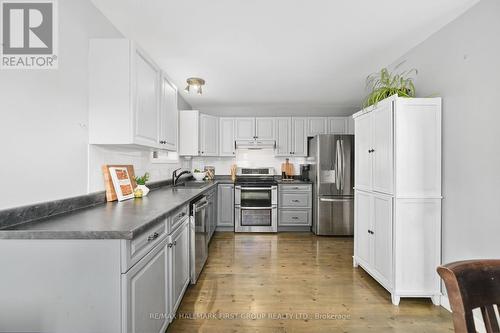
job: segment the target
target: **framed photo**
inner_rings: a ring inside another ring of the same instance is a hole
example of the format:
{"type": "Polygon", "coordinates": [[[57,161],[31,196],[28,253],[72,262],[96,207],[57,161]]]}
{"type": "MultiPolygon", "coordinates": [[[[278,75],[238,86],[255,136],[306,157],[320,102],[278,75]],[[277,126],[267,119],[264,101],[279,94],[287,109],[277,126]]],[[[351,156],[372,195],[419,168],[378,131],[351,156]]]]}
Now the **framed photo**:
{"type": "Polygon", "coordinates": [[[118,201],[122,201],[134,198],[134,191],[131,179],[128,171],[126,167],[110,167],[109,170],[112,181],[117,197],[118,201]]]}

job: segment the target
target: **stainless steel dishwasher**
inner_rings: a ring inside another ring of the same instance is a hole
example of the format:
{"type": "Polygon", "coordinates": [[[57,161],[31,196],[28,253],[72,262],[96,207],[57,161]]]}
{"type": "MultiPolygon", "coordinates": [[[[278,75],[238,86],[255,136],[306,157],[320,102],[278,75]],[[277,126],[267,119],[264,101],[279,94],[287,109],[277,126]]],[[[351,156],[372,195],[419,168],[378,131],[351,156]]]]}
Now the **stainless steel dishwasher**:
{"type": "Polygon", "coordinates": [[[206,196],[201,196],[191,202],[190,233],[190,265],[191,283],[195,284],[206,262],[208,254],[208,228],[207,224],[208,220],[208,202],[206,196]]]}

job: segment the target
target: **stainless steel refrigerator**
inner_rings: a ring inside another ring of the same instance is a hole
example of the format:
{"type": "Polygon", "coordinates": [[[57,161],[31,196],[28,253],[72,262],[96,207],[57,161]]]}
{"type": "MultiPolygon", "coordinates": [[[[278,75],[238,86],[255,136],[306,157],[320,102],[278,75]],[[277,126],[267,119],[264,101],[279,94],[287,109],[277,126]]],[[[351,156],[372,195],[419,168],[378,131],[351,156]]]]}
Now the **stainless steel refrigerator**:
{"type": "Polygon", "coordinates": [[[310,177],[313,182],[313,232],[318,235],[353,235],[354,231],[354,135],[318,135],[309,140],[309,156],[308,161],[311,165],[310,172],[310,177]]]}

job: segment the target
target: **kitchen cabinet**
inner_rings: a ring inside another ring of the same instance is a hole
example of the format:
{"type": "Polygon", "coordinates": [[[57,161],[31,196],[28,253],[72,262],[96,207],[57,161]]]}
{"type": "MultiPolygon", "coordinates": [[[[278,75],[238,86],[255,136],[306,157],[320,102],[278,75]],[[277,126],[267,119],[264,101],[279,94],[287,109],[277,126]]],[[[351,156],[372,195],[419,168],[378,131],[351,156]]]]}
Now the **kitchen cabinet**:
{"type": "Polygon", "coordinates": [[[366,193],[361,191],[356,191],[355,197],[356,203],[356,221],[355,232],[361,236],[356,239],[357,255],[358,261],[364,265],[377,280],[384,286],[389,289],[393,288],[392,281],[392,230],[393,226],[392,219],[392,197],[381,194],[366,193]]]}
{"type": "Polygon", "coordinates": [[[150,314],[158,313],[161,314],[168,314],[167,281],[167,273],[169,273],[169,259],[166,252],[166,248],[167,241],[166,238],[127,272],[122,275],[125,296],[124,299],[126,312],[124,332],[136,333],[149,332],[155,332],[159,333],[164,332],[169,322],[168,315],[153,321],[150,317],[150,314]]]}
{"type": "Polygon", "coordinates": [[[307,120],[307,136],[310,137],[314,137],[315,135],[322,134],[328,134],[328,122],[327,117],[308,117],[307,120]]]}
{"type": "Polygon", "coordinates": [[[200,140],[199,144],[201,156],[218,156],[218,119],[217,117],[204,114],[200,114],[200,140]]]}
{"type": "Polygon", "coordinates": [[[208,203],[207,212],[206,211],[207,217],[206,223],[207,225],[208,235],[207,244],[211,239],[215,231],[217,223],[217,189],[213,189],[206,193],[208,203]]]}
{"type": "Polygon", "coordinates": [[[177,88],[169,81],[164,74],[161,79],[161,93],[160,116],[160,128],[159,141],[160,145],[171,151],[177,151],[178,133],[178,117],[177,94],[177,88]]]}
{"type": "Polygon", "coordinates": [[[255,118],[255,139],[264,140],[273,140],[275,139],[274,130],[275,132],[274,118],[268,117],[263,117],[259,118],[255,118]]]}
{"type": "Polygon", "coordinates": [[[355,151],[357,163],[355,182],[355,187],[362,190],[373,191],[390,194],[393,194],[393,146],[392,142],[393,132],[393,114],[391,102],[380,102],[371,112],[360,116],[356,122],[356,147],[355,151]]]}
{"type": "Polygon", "coordinates": [[[275,119],[276,145],[275,156],[307,156],[307,118],[303,117],[279,117],[275,119]]]}
{"type": "Polygon", "coordinates": [[[276,128],[275,132],[276,138],[276,145],[275,156],[291,156],[291,133],[292,135],[291,126],[291,117],[280,117],[275,119],[275,124],[276,128]]]}
{"type": "Polygon", "coordinates": [[[140,146],[159,149],[175,150],[176,146],[175,142],[177,129],[177,125],[175,121],[174,90],[176,95],[175,87],[170,84],[157,65],[153,62],[149,56],[134,43],[126,39],[91,39],[89,46],[89,144],[140,146]]]}
{"type": "Polygon", "coordinates": [[[200,113],[198,110],[183,110],[179,112],[179,130],[180,134],[179,139],[179,156],[218,156],[219,121],[217,117],[200,113]]]}
{"type": "Polygon", "coordinates": [[[347,119],[346,117],[328,117],[328,134],[348,134],[347,128],[348,124],[347,119]]]}
{"type": "Polygon", "coordinates": [[[294,184],[279,184],[278,189],[278,197],[279,195],[278,204],[278,227],[310,227],[312,224],[312,184],[302,184],[298,185],[294,184]]]}
{"type": "Polygon", "coordinates": [[[169,253],[169,262],[171,266],[170,272],[171,276],[170,281],[170,291],[171,293],[170,298],[171,310],[170,314],[172,318],[174,317],[177,309],[182,299],[185,290],[189,283],[190,279],[189,232],[189,218],[186,216],[183,220],[182,224],[169,236],[169,242],[167,246],[169,253]]]}
{"type": "Polygon", "coordinates": [[[235,118],[235,140],[251,140],[255,139],[255,118],[235,118]]]}
{"type": "Polygon", "coordinates": [[[235,118],[222,118],[222,116],[219,120],[219,129],[220,127],[219,136],[219,156],[234,156],[236,152],[235,145],[235,118]]]}
{"type": "Polygon", "coordinates": [[[402,98],[392,96],[353,115],[356,140],[355,175],[355,228],[353,265],[361,267],[391,293],[393,304],[398,305],[401,297],[430,297],[434,304],[439,304],[440,294],[440,281],[435,269],[441,262],[441,98],[402,98]]]}
{"type": "Polygon", "coordinates": [[[292,135],[291,156],[307,156],[307,118],[299,117],[292,117],[292,135]]]}
{"type": "Polygon", "coordinates": [[[234,228],[234,184],[218,184],[218,212],[217,227],[230,227],[234,228]]]}

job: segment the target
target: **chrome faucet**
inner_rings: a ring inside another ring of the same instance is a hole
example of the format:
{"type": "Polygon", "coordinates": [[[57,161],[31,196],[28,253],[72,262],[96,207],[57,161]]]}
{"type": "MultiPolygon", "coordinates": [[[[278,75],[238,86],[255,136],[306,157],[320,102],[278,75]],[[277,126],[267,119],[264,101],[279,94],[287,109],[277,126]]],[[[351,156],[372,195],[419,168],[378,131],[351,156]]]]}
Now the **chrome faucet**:
{"type": "Polygon", "coordinates": [[[177,174],[177,171],[181,170],[183,168],[179,168],[175,170],[174,170],[172,174],[172,185],[173,187],[177,186],[177,183],[180,177],[185,174],[191,173],[190,171],[186,170],[182,171],[181,173],[177,174]]]}

